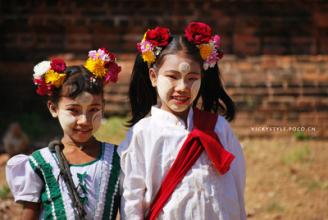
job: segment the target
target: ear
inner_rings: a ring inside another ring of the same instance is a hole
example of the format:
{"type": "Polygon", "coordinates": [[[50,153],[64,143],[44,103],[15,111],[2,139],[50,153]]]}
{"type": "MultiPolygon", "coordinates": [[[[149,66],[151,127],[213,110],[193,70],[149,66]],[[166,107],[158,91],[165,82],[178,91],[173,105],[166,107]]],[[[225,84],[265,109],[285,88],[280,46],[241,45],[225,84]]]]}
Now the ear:
{"type": "Polygon", "coordinates": [[[149,77],[151,81],[152,86],[155,87],[157,86],[157,76],[156,72],[154,68],[150,68],[149,71],[149,77]]]}
{"type": "Polygon", "coordinates": [[[58,109],[57,104],[56,106],[53,102],[49,101],[47,102],[47,106],[51,114],[54,118],[58,117],[58,109]]]}

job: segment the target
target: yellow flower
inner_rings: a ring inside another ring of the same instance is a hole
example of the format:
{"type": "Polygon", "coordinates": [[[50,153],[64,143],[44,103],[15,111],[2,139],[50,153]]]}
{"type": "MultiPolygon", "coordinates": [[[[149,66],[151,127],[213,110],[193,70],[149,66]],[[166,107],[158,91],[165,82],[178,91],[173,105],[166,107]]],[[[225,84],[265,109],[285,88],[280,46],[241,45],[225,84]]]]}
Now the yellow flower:
{"type": "Polygon", "coordinates": [[[142,57],[144,61],[148,63],[148,65],[149,65],[154,62],[155,62],[156,57],[155,56],[153,52],[149,50],[150,51],[147,51],[143,53],[142,52],[142,57]]]}
{"type": "Polygon", "coordinates": [[[211,48],[210,44],[202,44],[199,46],[200,52],[200,54],[203,60],[206,60],[208,57],[212,52],[212,46],[211,48]]]}
{"type": "Polygon", "coordinates": [[[58,88],[59,87],[62,85],[65,78],[66,74],[60,74],[54,71],[55,70],[50,70],[45,74],[44,78],[45,76],[45,81],[48,85],[49,83],[51,84],[58,88]]]}
{"type": "Polygon", "coordinates": [[[107,72],[105,67],[104,66],[104,61],[103,61],[100,59],[98,59],[94,60],[90,58],[86,61],[85,66],[86,68],[97,77],[99,78],[103,78],[106,74],[107,72]]]}

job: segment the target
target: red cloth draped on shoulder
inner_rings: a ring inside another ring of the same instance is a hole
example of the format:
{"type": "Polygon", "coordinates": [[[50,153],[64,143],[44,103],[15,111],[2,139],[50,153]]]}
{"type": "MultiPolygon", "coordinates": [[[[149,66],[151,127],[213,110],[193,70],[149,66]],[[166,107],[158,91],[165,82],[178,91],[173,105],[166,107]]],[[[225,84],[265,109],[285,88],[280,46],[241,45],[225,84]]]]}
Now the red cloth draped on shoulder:
{"type": "Polygon", "coordinates": [[[200,156],[204,149],[213,165],[221,176],[224,174],[230,169],[230,165],[235,156],[226,150],[224,148],[214,130],[217,121],[218,115],[207,112],[201,111],[194,107],[194,115],[193,119],[194,127],[188,136],[180,150],[176,159],[165,177],[155,198],[150,207],[148,215],[145,219],[155,220],[178,184],[182,181],[183,178],[200,156]]]}

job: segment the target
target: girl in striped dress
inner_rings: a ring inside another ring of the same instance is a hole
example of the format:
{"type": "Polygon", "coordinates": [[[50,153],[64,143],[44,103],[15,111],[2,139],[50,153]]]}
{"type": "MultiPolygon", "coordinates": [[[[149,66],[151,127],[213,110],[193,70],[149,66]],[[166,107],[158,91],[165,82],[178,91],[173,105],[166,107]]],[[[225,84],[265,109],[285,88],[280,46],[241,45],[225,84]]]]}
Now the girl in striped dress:
{"type": "Polygon", "coordinates": [[[63,131],[61,139],[52,142],[46,147],[36,151],[30,155],[17,155],[9,160],[6,167],[6,178],[15,200],[23,204],[22,220],[33,219],[115,219],[118,210],[119,200],[119,176],[120,172],[119,157],[113,144],[100,142],[93,135],[100,125],[104,107],[103,94],[104,85],[110,82],[116,82],[118,74],[121,69],[116,63],[116,57],[104,48],[89,52],[89,58],[83,66],[67,66],[62,59],[54,59],[50,61],[44,61],[35,66],[33,75],[38,94],[48,98],[47,105],[52,116],[58,120],[63,131]]]}

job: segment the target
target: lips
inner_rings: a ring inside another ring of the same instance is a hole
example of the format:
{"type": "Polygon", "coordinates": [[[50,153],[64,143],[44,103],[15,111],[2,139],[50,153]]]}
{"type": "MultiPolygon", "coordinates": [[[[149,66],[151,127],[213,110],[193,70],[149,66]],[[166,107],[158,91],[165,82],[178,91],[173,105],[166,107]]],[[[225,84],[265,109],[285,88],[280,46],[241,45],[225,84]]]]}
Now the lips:
{"type": "Polygon", "coordinates": [[[74,129],[74,131],[82,134],[90,133],[92,130],[93,129],[74,129]]]}
{"type": "Polygon", "coordinates": [[[189,102],[190,98],[189,96],[172,96],[173,101],[174,100],[176,104],[185,104],[189,102]]]}

